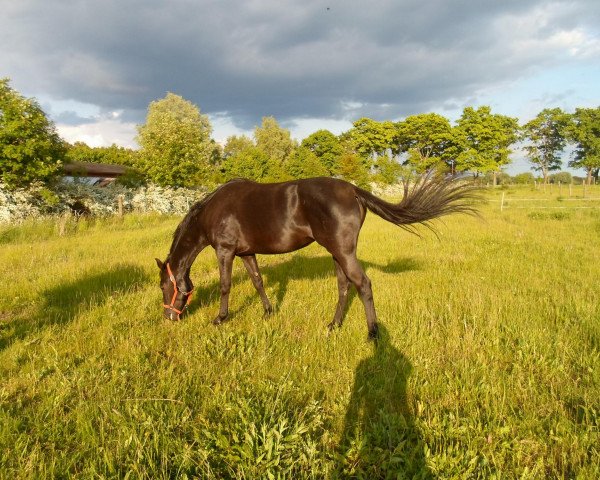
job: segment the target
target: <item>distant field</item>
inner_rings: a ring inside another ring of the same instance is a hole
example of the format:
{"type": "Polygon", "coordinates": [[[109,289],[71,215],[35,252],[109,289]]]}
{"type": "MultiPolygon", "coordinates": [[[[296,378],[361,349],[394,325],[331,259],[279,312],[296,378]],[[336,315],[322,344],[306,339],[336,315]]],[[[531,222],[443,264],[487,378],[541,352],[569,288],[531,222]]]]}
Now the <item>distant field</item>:
{"type": "Polygon", "coordinates": [[[333,316],[337,295],[332,260],[317,244],[292,254],[259,257],[268,294],[277,310],[272,318],[262,319],[262,306],[240,261],[236,261],[231,299],[232,320],[218,328],[209,323],[218,310],[218,268],[211,248],[201,254],[191,272],[197,288],[189,317],[177,324],[162,319],[155,256],[165,258],[178,217],[136,216],[68,223],[60,237],[58,221],[47,220],[0,228],[0,478],[366,478],[600,478],[600,199],[600,188],[568,190],[564,185],[562,192],[527,188],[488,191],[480,219],[456,215],[437,222],[439,239],[424,228],[419,239],[369,213],[357,252],[371,279],[383,334],[376,350],[368,341],[363,305],[354,295],[341,330],[327,337],[326,326],[333,316]]]}

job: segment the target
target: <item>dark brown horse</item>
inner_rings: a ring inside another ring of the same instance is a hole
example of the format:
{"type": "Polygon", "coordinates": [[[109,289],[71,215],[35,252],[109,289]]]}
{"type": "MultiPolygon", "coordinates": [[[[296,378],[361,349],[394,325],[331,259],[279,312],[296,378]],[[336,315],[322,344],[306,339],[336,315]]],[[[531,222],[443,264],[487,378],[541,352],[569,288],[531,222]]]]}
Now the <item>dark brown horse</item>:
{"type": "Polygon", "coordinates": [[[370,339],[377,337],[377,323],[371,284],[356,256],[358,236],[368,210],[401,227],[413,231],[412,225],[418,223],[425,224],[436,217],[457,212],[474,212],[468,201],[473,197],[473,187],[461,181],[429,175],[419,180],[409,189],[406,185],[403,199],[397,204],[388,203],[366,191],[342,180],[331,178],[316,178],[271,184],[261,184],[246,180],[234,180],[223,185],[194,205],[176,229],[170,251],[164,263],[157,259],[163,293],[164,316],[177,321],[189,302],[193,286],[189,275],[191,266],[198,254],[209,244],[215,249],[219,265],[221,294],[220,311],[212,323],[219,324],[228,319],[228,301],[230,289],[233,259],[237,256],[241,258],[262,301],[265,313],[269,314],[274,310],[266,295],[255,254],[279,254],[294,251],[316,242],[326,248],[333,257],[338,284],[338,303],[330,329],[341,326],[350,284],[355,286],[365,309],[370,339]]]}

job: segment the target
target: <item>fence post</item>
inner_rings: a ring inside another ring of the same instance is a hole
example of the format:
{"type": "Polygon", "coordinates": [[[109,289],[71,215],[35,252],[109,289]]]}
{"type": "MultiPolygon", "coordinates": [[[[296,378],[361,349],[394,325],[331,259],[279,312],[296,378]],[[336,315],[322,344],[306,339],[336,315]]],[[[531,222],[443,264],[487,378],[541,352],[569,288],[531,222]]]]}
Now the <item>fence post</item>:
{"type": "Polygon", "coordinates": [[[119,195],[118,198],[118,213],[119,217],[122,217],[124,213],[123,196],[124,195],[119,195]]]}
{"type": "Polygon", "coordinates": [[[504,207],[504,203],[505,193],[503,190],[502,194],[500,207],[500,211],[502,212],[504,207]]]}
{"type": "Polygon", "coordinates": [[[569,185],[569,197],[572,197],[572,185],[573,187],[572,181],[569,185]]]}
{"type": "Polygon", "coordinates": [[[559,192],[559,196],[562,196],[562,186],[561,181],[558,181],[559,192]]]}
{"type": "Polygon", "coordinates": [[[65,235],[67,229],[67,225],[71,217],[71,213],[67,211],[67,212],[63,213],[59,218],[58,225],[58,235],[62,237],[63,236],[65,235]]]}

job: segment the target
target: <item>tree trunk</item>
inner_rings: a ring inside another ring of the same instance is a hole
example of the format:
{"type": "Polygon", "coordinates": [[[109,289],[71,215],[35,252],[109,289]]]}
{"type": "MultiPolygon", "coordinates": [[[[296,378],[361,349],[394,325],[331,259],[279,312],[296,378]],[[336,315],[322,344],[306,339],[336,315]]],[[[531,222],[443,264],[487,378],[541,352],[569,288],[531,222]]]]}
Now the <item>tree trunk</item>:
{"type": "Polygon", "coordinates": [[[493,185],[494,187],[497,186],[497,171],[493,171],[493,185]]]}
{"type": "Polygon", "coordinates": [[[590,185],[592,184],[592,170],[594,170],[590,167],[588,167],[587,170],[587,184],[590,185]]]}

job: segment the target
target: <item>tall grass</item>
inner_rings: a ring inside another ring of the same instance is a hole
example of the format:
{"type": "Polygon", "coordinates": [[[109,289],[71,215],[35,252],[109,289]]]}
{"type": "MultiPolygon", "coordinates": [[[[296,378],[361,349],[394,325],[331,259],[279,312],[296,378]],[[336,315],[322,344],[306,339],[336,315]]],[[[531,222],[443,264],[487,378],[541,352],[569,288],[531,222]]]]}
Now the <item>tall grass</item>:
{"type": "MultiPolygon", "coordinates": [[[[342,328],[328,337],[325,327],[333,316],[337,295],[332,260],[317,244],[293,254],[259,257],[268,295],[278,309],[273,317],[262,319],[262,306],[240,262],[236,262],[231,300],[232,320],[218,328],[209,323],[218,309],[218,269],[211,249],[201,253],[191,272],[197,288],[190,315],[178,324],[161,319],[157,269],[152,258],[166,254],[177,217],[140,216],[70,223],[60,237],[56,222],[44,221],[0,230],[0,478],[600,478],[600,303],[598,299],[600,211],[596,209],[556,209],[516,209],[516,197],[529,197],[532,192],[507,189],[508,208],[499,212],[500,189],[492,192],[482,209],[483,220],[456,216],[439,221],[440,240],[425,231],[417,238],[369,214],[359,242],[359,257],[372,281],[382,334],[376,347],[368,341],[363,307],[353,296],[342,328]]],[[[533,192],[548,199],[544,206],[563,206],[556,194],[533,192]]]]}

